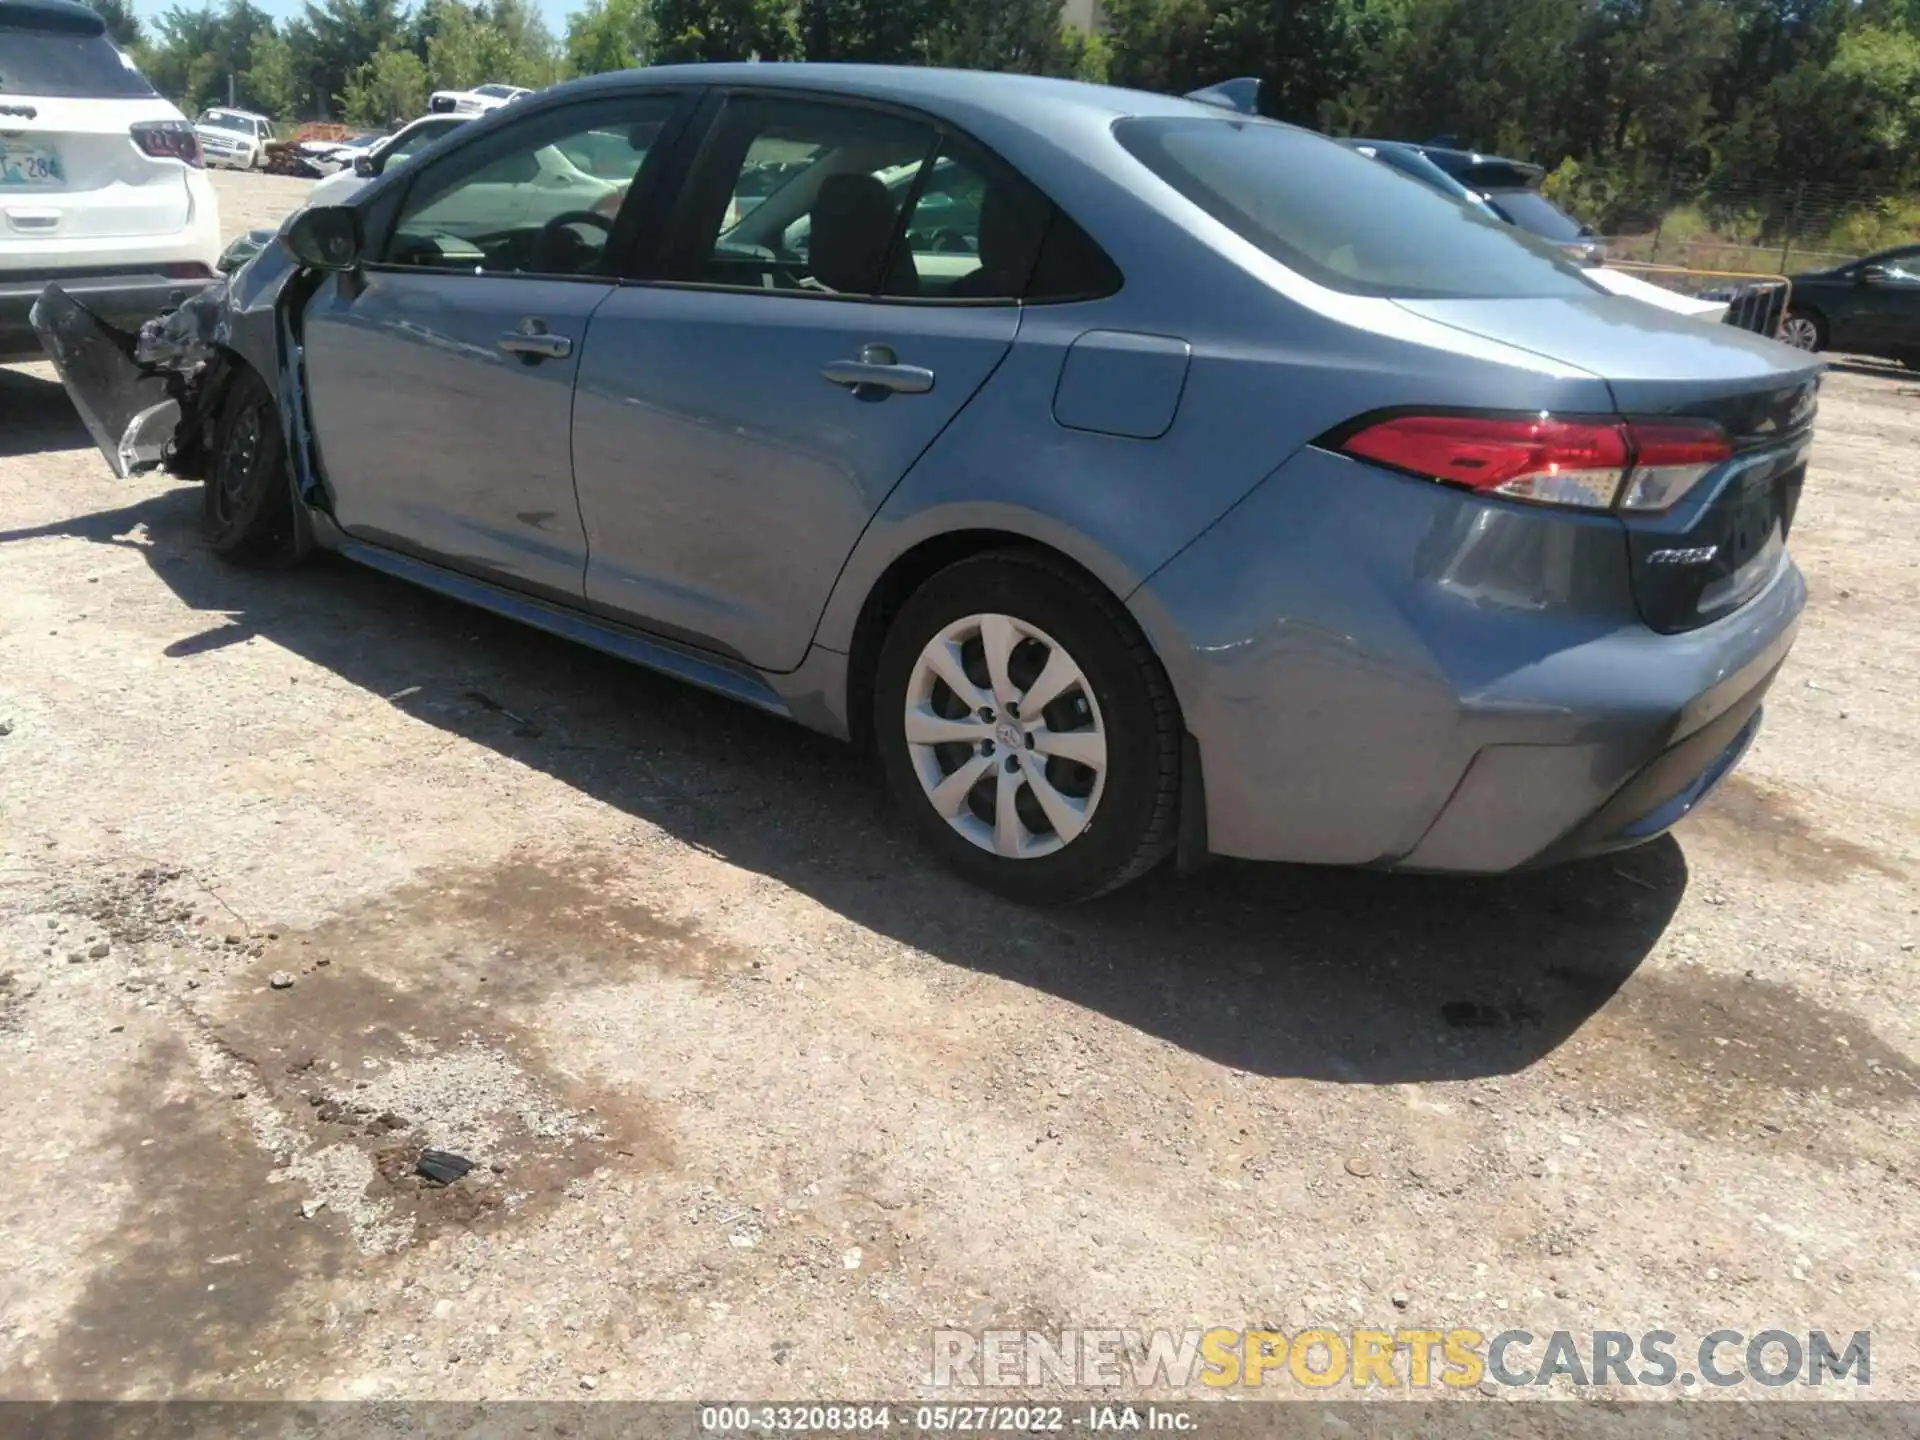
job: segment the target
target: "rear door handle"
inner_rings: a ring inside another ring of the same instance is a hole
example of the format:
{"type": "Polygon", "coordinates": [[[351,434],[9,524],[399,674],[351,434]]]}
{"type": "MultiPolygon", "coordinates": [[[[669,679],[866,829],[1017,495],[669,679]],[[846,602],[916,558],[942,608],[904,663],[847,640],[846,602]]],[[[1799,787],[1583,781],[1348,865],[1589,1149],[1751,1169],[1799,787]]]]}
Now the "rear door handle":
{"type": "Polygon", "coordinates": [[[546,359],[564,358],[570,354],[573,345],[569,338],[549,332],[545,320],[531,316],[523,319],[517,329],[501,335],[496,342],[499,349],[507,353],[519,355],[530,362],[546,359]]]}
{"type": "Polygon", "coordinates": [[[935,379],[934,372],[924,367],[900,364],[892,348],[879,344],[863,345],[859,360],[837,360],[824,367],[820,374],[831,382],[849,389],[859,398],[878,398],[887,393],[922,394],[932,391],[935,379]]]}

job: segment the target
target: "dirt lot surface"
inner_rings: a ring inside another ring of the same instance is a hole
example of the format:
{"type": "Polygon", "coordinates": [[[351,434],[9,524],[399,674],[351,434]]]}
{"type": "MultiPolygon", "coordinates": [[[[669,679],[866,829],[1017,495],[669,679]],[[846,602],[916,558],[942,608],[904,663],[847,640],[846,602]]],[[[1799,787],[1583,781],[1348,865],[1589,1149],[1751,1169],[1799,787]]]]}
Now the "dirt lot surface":
{"type": "MultiPolygon", "coordinates": [[[[0,1385],[5,1397],[922,1395],[932,1326],[1424,1325],[1533,1330],[1872,1330],[1873,1395],[1920,1397],[1920,1061],[1920,382],[1870,365],[1835,370],[1794,543],[1813,601],[1743,771],[1675,837],[1616,859],[1487,883],[1225,865],[1062,913],[1024,912],[967,889],[916,854],[864,763],[833,742],[336,562],[268,576],[222,566],[198,542],[199,491],[159,477],[114,482],[44,366],[0,369],[0,1385]],[[412,1175],[422,1145],[471,1156],[477,1169],[446,1188],[412,1175]]],[[[302,184],[219,176],[231,230],[275,219],[302,184]]]]}

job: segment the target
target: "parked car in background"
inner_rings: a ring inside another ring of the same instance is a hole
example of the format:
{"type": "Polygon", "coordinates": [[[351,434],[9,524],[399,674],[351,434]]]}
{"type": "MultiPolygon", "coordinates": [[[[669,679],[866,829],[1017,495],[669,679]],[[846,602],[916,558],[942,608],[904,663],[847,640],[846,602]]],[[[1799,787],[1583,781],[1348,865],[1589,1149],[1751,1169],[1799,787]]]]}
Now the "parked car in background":
{"type": "Polygon", "coordinates": [[[97,13],[66,0],[0,0],[0,363],[41,357],[40,345],[29,323],[30,307],[49,281],[57,281],[113,322],[133,325],[178,303],[211,281],[221,248],[218,210],[194,128],[172,104],[162,99],[110,37],[97,13]]]}
{"type": "Polygon", "coordinates": [[[1415,152],[1471,190],[1501,218],[1553,244],[1576,263],[1596,267],[1605,261],[1605,246],[1588,227],[1568,216],[1538,191],[1545,172],[1539,165],[1426,143],[1362,141],[1367,144],[1393,144],[1415,152]]]}
{"type": "Polygon", "coordinates": [[[265,169],[267,160],[266,144],[274,138],[271,119],[263,115],[215,106],[203,111],[194,126],[208,165],[242,169],[265,169]]]}
{"type": "Polygon", "coordinates": [[[235,561],[283,565],[317,547],[874,747],[898,804],[932,850],[974,881],[1024,901],[1065,902],[1113,889],[1175,852],[1484,874],[1634,845],[1662,834],[1740,761],[1792,639],[1806,589],[1785,548],[1807,464],[1820,362],[1768,339],[1602,294],[1562,255],[1321,135],[1168,97],[1014,74],[866,66],[736,64],[638,69],[567,83],[456,135],[345,205],[306,208],[228,284],[132,339],[112,335],[52,286],[36,314],[65,381],[120,472],[168,453],[177,473],[203,477],[209,544],[235,561]],[[548,152],[577,156],[618,200],[610,214],[549,183],[548,152]],[[801,167],[729,227],[770,153],[801,167]]]}
{"type": "Polygon", "coordinates": [[[402,165],[421,150],[463,125],[470,117],[452,114],[422,116],[389,136],[374,137],[368,145],[357,150],[349,164],[317,182],[308,194],[308,205],[342,204],[380,175],[402,165]]]}
{"type": "MultiPolygon", "coordinates": [[[[1598,267],[1606,258],[1604,244],[1585,226],[1562,212],[1537,190],[1545,174],[1541,166],[1439,144],[1365,138],[1344,139],[1345,144],[1550,242],[1578,264],[1598,267]]],[[[1256,77],[1242,77],[1188,93],[1185,98],[1250,115],[1258,114],[1261,83],[1256,77]]]]}
{"type": "Polygon", "coordinates": [[[301,160],[323,172],[323,176],[349,168],[361,156],[371,154],[375,147],[390,137],[383,132],[371,132],[337,140],[312,139],[297,142],[295,148],[301,160]]]}
{"type": "Polygon", "coordinates": [[[1781,327],[1781,338],[1791,345],[1807,351],[1833,350],[1895,360],[1913,369],[1920,369],[1920,245],[1909,245],[1881,252],[1837,267],[1792,275],[1788,315],[1781,327]]]}
{"type": "Polygon", "coordinates": [[[448,113],[471,117],[505,105],[533,93],[527,88],[490,82],[465,91],[447,90],[434,92],[429,96],[428,109],[430,113],[448,113]]]}

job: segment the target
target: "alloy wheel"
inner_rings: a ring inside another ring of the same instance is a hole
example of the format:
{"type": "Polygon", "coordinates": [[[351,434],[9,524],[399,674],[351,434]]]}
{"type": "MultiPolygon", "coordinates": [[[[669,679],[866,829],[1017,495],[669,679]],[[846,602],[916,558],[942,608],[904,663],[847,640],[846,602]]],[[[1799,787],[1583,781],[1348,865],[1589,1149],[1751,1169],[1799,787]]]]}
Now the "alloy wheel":
{"type": "Polygon", "coordinates": [[[1818,349],[1819,334],[1817,324],[1807,316],[1789,314],[1782,324],[1778,339],[1795,348],[1810,352],[1818,349]]]}
{"type": "Polygon", "coordinates": [[[904,732],[911,763],[927,799],[953,829],[981,850],[1009,859],[1033,859],[1060,851],[1086,829],[1101,800],[1108,769],[1107,736],[1100,709],[1081,667],[1060,643],[1035,626],[1005,614],[985,613],[957,619],[929,640],[914,663],[905,696],[904,732]]]}

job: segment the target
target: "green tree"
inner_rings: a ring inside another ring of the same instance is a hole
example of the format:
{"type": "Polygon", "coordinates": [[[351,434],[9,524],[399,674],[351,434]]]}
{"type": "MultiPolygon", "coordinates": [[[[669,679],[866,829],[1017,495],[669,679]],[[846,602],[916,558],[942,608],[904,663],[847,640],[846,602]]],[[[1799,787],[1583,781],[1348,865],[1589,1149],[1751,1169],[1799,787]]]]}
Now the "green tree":
{"type": "Polygon", "coordinates": [[[108,32],[121,48],[131,50],[143,44],[146,38],[144,28],[139,18],[133,11],[129,0],[93,0],[91,6],[101,17],[106,24],[108,32]]]}
{"type": "Polygon", "coordinates": [[[287,40],[269,28],[256,33],[251,42],[248,67],[242,76],[242,87],[254,109],[278,119],[291,119],[297,116],[303,100],[293,50],[287,40]]]}
{"type": "Polygon", "coordinates": [[[486,12],[488,23],[502,37],[504,48],[497,62],[505,69],[491,79],[537,88],[561,79],[560,48],[532,0],[491,0],[486,12]]]}
{"type": "MultiPolygon", "coordinates": [[[[324,107],[346,94],[348,85],[381,51],[398,51],[404,43],[406,25],[398,0],[325,0],[324,5],[308,2],[301,19],[290,26],[286,34],[295,53],[303,90],[324,107]]],[[[392,118],[391,114],[381,117],[383,123],[392,118]]],[[[408,119],[419,111],[408,111],[408,119]]]]}
{"type": "Polygon", "coordinates": [[[654,60],[661,63],[758,59],[768,61],[794,59],[799,53],[797,18],[791,0],[654,0],[652,19],[656,41],[654,60]]]}
{"type": "Polygon", "coordinates": [[[924,63],[930,31],[941,13],[951,6],[952,0],[800,0],[797,19],[803,55],[810,60],[874,63],[924,63]]]}
{"type": "Polygon", "coordinates": [[[348,122],[371,127],[414,118],[425,109],[428,92],[426,68],[412,51],[384,47],[352,74],[338,100],[348,122]]]}
{"type": "Polygon", "coordinates": [[[652,14],[644,0],[589,0],[585,7],[570,15],[565,49],[569,72],[576,75],[590,75],[645,64],[652,47],[652,14]]]}
{"type": "Polygon", "coordinates": [[[948,6],[935,19],[926,41],[927,59],[938,65],[1038,74],[1068,74],[1074,66],[1062,33],[1057,0],[967,0],[948,6]]]}
{"type": "Polygon", "coordinates": [[[231,83],[236,102],[251,103],[243,82],[257,35],[274,31],[272,18],[248,0],[229,0],[220,9],[206,3],[194,8],[175,5],[155,22],[155,38],[143,48],[144,69],[155,87],[192,113],[210,104],[226,104],[231,83]]]}

